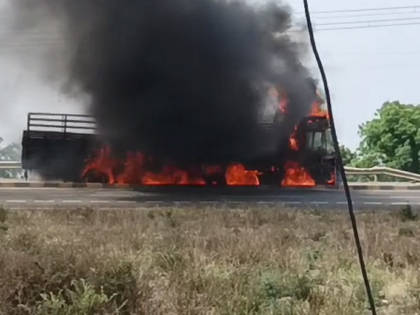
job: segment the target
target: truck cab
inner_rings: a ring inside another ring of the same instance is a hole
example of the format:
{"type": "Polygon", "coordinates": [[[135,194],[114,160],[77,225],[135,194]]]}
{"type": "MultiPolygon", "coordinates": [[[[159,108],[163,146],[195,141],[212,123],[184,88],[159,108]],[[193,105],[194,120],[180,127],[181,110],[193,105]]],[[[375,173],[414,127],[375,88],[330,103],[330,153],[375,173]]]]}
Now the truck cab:
{"type": "Polygon", "coordinates": [[[336,167],[336,155],[332,138],[330,124],[328,118],[324,116],[309,116],[303,120],[297,129],[297,140],[300,152],[300,163],[311,175],[314,180],[317,184],[330,184],[332,176],[334,176],[336,167]]]}

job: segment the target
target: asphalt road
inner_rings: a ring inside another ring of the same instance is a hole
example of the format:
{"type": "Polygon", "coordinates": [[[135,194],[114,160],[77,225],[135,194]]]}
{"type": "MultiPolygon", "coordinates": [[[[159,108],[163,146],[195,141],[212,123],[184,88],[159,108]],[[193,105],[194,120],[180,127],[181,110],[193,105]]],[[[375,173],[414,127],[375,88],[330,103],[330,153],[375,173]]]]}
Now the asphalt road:
{"type": "MultiPolygon", "coordinates": [[[[105,189],[50,188],[0,188],[0,204],[8,208],[53,208],[58,206],[71,207],[79,207],[86,206],[102,208],[134,208],[147,206],[197,204],[203,205],[222,204],[241,206],[248,204],[273,204],[286,205],[294,207],[316,207],[328,209],[347,208],[344,191],[327,189],[285,189],[281,190],[250,188],[244,189],[216,190],[209,190],[205,191],[201,188],[191,189],[180,188],[174,189],[150,189],[141,191],[137,190],[105,189]]],[[[409,203],[416,208],[420,208],[420,191],[377,191],[367,190],[365,191],[352,191],[353,202],[355,209],[374,209],[395,208],[409,203]]]]}

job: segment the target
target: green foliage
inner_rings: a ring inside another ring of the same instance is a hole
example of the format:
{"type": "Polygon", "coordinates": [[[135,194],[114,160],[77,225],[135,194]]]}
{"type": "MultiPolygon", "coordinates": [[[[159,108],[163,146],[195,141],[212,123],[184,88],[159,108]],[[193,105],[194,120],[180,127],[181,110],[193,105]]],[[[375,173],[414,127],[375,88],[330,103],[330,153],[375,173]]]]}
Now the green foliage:
{"type": "Polygon", "coordinates": [[[366,122],[359,126],[359,134],[362,139],[358,151],[359,156],[364,158],[354,161],[354,165],[360,167],[370,167],[374,165],[383,164],[389,167],[395,168],[417,173],[420,173],[420,105],[402,104],[397,101],[384,103],[380,109],[375,114],[375,118],[366,122]]]}
{"type": "MultiPolygon", "coordinates": [[[[12,143],[4,146],[2,145],[4,141],[0,136],[0,161],[20,161],[21,159],[21,148],[20,144],[16,143],[12,143]]],[[[0,178],[13,178],[20,177],[21,173],[21,171],[17,170],[0,170],[0,178]]]]}
{"type": "MultiPolygon", "coordinates": [[[[359,126],[359,134],[361,141],[357,150],[353,151],[343,145],[340,146],[342,158],[345,166],[350,166],[360,168],[370,168],[376,166],[385,166],[416,173],[420,173],[420,105],[402,104],[397,101],[384,103],[381,108],[377,110],[373,119],[364,123],[359,126]]],[[[349,178],[350,181],[370,181],[374,178],[367,176],[354,176],[349,178]]],[[[382,181],[393,181],[398,180],[386,175],[378,176],[377,180],[382,181]]]]}
{"type": "MultiPolygon", "coordinates": [[[[357,150],[353,151],[343,145],[340,145],[340,150],[342,159],[344,166],[349,166],[363,168],[368,168],[379,165],[376,158],[370,154],[363,155],[357,150]]],[[[372,181],[371,176],[347,176],[347,180],[351,182],[365,182],[372,181]]]]}
{"type": "MultiPolygon", "coordinates": [[[[72,288],[60,291],[57,295],[51,292],[48,294],[41,294],[42,300],[39,304],[37,311],[37,315],[76,315],[99,314],[106,311],[116,295],[108,297],[104,292],[102,288],[98,293],[94,287],[83,279],[72,281],[72,288]]],[[[115,308],[114,314],[119,314],[119,308],[115,308]]]]}
{"type": "Polygon", "coordinates": [[[340,149],[344,166],[350,166],[362,168],[370,168],[376,166],[383,165],[381,155],[375,152],[367,150],[363,152],[359,150],[352,151],[348,148],[341,144],[340,149]]]}
{"type": "Polygon", "coordinates": [[[343,145],[340,145],[340,150],[343,163],[343,165],[351,165],[352,161],[356,158],[356,153],[352,151],[348,148],[343,145]]]}

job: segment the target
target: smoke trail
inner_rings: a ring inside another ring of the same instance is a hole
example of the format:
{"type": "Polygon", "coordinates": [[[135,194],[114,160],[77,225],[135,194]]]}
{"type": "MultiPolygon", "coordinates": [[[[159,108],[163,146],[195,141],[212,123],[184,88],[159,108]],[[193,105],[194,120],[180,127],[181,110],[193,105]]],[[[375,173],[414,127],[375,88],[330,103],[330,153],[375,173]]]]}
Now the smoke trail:
{"type": "Polygon", "coordinates": [[[300,46],[293,42],[285,32],[291,27],[291,15],[287,6],[271,4],[252,6],[244,3],[210,0],[126,0],[13,0],[16,26],[25,29],[39,23],[54,25],[59,29],[64,39],[61,51],[61,63],[57,63],[58,58],[52,58],[54,66],[45,61],[48,72],[66,79],[66,92],[89,97],[88,110],[96,117],[101,135],[117,151],[138,150],[185,163],[216,163],[238,161],[272,153],[281,137],[287,139],[297,122],[307,113],[314,97],[314,83],[300,61],[300,46]],[[266,104],[267,86],[280,86],[286,90],[289,103],[287,117],[277,133],[268,137],[258,129],[258,115],[266,104]]]}
{"type": "Polygon", "coordinates": [[[56,112],[83,113],[84,106],[75,100],[66,98],[60,91],[60,84],[59,79],[63,77],[63,71],[59,71],[56,77],[50,77],[63,61],[62,53],[57,49],[61,47],[55,43],[60,37],[59,31],[55,31],[56,27],[47,23],[43,25],[41,17],[38,13],[30,13],[26,10],[14,10],[16,3],[10,0],[0,0],[0,113],[0,136],[8,142],[21,143],[22,130],[26,128],[27,112],[56,112]],[[33,19],[21,19],[21,14],[26,11],[33,19]],[[57,62],[52,62],[52,57],[56,58],[57,62]],[[50,26],[47,30],[44,26],[50,26]]]}

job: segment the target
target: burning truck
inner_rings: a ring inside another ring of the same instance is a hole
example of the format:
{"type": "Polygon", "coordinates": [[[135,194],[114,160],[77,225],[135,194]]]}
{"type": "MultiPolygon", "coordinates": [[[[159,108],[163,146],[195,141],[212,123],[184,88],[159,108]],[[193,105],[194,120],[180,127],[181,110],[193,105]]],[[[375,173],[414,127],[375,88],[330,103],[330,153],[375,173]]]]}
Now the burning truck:
{"type": "Polygon", "coordinates": [[[95,182],[137,185],[255,186],[263,185],[288,186],[306,186],[334,184],[336,161],[330,134],[328,114],[322,107],[322,101],[316,93],[316,81],[306,64],[308,46],[296,30],[291,7],[283,3],[250,3],[246,1],[178,0],[128,1],[122,5],[120,0],[88,1],[84,0],[36,1],[16,0],[10,2],[18,32],[45,29],[56,31],[60,42],[40,48],[32,69],[40,79],[84,106],[87,115],[29,113],[27,127],[23,134],[22,164],[24,169],[38,173],[44,180],[62,180],[70,182],[95,182]]]}
{"type": "Polygon", "coordinates": [[[261,155],[221,161],[213,160],[206,164],[197,165],[189,161],[168,159],[163,156],[156,156],[149,152],[129,151],[115,153],[111,144],[104,139],[97,130],[95,117],[87,115],[56,114],[48,113],[28,113],[27,129],[23,131],[22,144],[22,166],[25,170],[37,173],[46,180],[62,180],[68,182],[97,182],[113,184],[124,184],[146,186],[152,185],[235,186],[257,186],[261,185],[307,187],[318,185],[335,185],[336,158],[332,141],[328,113],[323,106],[323,101],[318,92],[314,93],[313,102],[307,115],[296,124],[292,133],[285,137],[282,129],[287,118],[288,106],[287,98],[280,88],[270,87],[265,105],[261,107],[260,115],[257,126],[260,132],[269,142],[271,146],[267,153],[261,155]]]}

